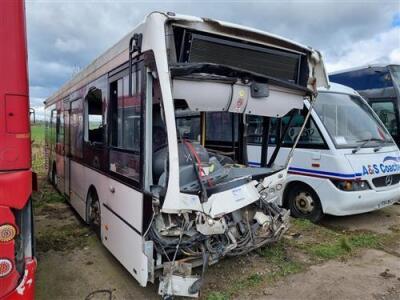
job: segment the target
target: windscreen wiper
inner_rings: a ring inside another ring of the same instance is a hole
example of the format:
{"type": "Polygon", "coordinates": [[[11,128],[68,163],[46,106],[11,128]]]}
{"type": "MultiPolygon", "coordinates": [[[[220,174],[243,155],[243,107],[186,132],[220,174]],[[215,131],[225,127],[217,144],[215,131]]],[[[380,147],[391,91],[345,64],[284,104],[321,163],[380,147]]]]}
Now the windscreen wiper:
{"type": "Polygon", "coordinates": [[[372,141],[379,142],[383,143],[384,141],[382,139],[374,138],[368,138],[370,139],[359,140],[356,142],[361,142],[361,144],[360,144],[354,149],[352,151],[353,154],[357,153],[359,150],[370,142],[372,141]]]}
{"type": "Polygon", "coordinates": [[[374,148],[374,152],[378,152],[381,148],[382,150],[383,145],[384,145],[391,142],[390,140],[381,140],[381,142],[378,146],[374,148]]]}

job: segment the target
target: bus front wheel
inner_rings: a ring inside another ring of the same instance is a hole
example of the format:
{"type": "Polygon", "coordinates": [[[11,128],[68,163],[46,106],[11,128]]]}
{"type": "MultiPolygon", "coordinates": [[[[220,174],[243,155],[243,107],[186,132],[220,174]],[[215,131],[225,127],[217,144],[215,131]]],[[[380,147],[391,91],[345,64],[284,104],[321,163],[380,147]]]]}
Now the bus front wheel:
{"type": "Polygon", "coordinates": [[[322,209],[321,203],[317,194],[309,187],[305,185],[301,184],[296,184],[290,188],[287,194],[288,199],[288,205],[290,210],[293,217],[298,218],[302,218],[307,219],[314,223],[318,222],[322,219],[324,215],[322,209]]]}

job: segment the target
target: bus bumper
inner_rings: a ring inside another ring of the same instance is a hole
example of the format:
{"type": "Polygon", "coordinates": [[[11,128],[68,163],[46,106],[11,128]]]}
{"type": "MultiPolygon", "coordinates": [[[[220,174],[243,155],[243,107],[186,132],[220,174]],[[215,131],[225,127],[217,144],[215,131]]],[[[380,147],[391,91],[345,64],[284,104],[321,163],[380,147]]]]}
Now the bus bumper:
{"type": "Polygon", "coordinates": [[[9,294],[4,297],[6,298],[1,298],[1,300],[34,300],[34,283],[35,279],[34,277],[37,265],[36,259],[32,258],[26,259],[24,276],[17,287],[9,294]]]}
{"type": "Polygon", "coordinates": [[[379,209],[393,204],[400,200],[400,185],[387,190],[379,191],[375,190],[371,190],[352,192],[339,191],[332,183],[326,181],[326,184],[319,185],[317,193],[320,195],[320,199],[324,213],[327,214],[339,216],[343,216],[364,213],[379,209]]]}

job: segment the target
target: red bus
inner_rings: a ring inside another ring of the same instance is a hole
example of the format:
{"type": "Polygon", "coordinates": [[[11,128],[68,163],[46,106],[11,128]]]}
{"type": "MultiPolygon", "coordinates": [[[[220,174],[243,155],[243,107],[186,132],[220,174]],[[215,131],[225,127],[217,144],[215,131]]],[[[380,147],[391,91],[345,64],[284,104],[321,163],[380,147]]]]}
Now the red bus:
{"type": "Polygon", "coordinates": [[[32,191],[31,150],[27,63],[27,49],[25,15],[25,9],[23,0],[1,0],[0,5],[0,143],[0,299],[34,299],[34,274],[36,267],[36,260],[34,256],[31,195],[32,191]]]}

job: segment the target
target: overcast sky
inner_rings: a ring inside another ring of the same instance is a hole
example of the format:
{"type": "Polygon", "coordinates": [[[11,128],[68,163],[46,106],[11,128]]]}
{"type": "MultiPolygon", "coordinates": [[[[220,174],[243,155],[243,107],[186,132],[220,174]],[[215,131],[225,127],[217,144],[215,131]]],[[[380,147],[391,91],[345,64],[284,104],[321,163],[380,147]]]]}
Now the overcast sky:
{"type": "Polygon", "coordinates": [[[317,49],[322,52],[329,72],[371,63],[400,63],[400,0],[390,1],[355,0],[349,1],[340,0],[274,1],[161,1],[58,1],[27,0],[26,10],[27,16],[31,105],[36,108],[40,116],[43,100],[54,92],[78,70],[84,67],[131,30],[150,12],[155,10],[167,11],[219,19],[253,27],[283,36],[317,49]]]}

